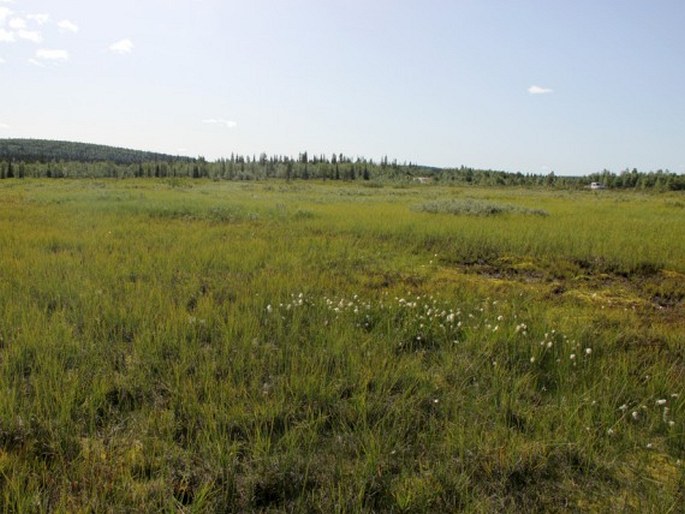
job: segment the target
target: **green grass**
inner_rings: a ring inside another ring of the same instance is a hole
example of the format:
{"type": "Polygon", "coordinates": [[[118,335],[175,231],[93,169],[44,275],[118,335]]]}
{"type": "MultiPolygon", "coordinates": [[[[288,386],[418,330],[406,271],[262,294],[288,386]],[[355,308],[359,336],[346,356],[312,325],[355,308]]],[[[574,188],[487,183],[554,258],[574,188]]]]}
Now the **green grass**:
{"type": "Polygon", "coordinates": [[[426,187],[372,187],[297,182],[231,183],[187,180],[75,181],[6,180],[0,184],[0,499],[3,511],[370,512],[479,512],[574,511],[678,512],[685,500],[685,305],[685,246],[682,196],[426,187]],[[472,216],[451,208],[427,212],[420,205],[460,205],[464,202],[508,207],[496,216],[472,216]]]}

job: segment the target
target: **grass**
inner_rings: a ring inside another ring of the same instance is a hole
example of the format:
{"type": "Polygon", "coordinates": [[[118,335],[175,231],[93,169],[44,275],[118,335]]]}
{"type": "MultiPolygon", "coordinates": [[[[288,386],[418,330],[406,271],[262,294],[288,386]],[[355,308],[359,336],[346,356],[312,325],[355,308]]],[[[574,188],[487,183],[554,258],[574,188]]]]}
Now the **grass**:
{"type": "Polygon", "coordinates": [[[203,181],[5,181],[0,184],[0,500],[5,511],[132,511],[243,512],[247,511],[394,512],[592,511],[677,512],[685,493],[685,348],[685,243],[680,196],[425,187],[372,187],[308,183],[230,183],[203,181]],[[468,196],[475,203],[516,207],[496,216],[467,216],[416,209],[416,205],[456,205],[468,196]],[[525,215],[541,208],[548,216],[525,215]]]}

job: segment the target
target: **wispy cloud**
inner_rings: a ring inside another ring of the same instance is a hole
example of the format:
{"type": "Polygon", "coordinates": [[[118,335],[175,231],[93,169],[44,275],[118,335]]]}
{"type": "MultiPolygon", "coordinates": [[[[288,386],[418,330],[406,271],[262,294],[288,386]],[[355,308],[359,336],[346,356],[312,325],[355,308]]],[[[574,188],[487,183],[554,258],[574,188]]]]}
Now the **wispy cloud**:
{"type": "Polygon", "coordinates": [[[68,51],[59,49],[37,49],[35,56],[38,59],[49,61],[65,61],[69,60],[69,55],[68,51]]]}
{"type": "Polygon", "coordinates": [[[26,15],[26,18],[33,21],[42,26],[48,22],[50,18],[50,15],[46,13],[39,13],[35,14],[30,14],[26,15]]]}
{"type": "Polygon", "coordinates": [[[10,128],[11,127],[7,124],[2,122],[0,122],[0,130],[5,130],[10,128]]]}
{"type": "Polygon", "coordinates": [[[6,20],[12,13],[12,12],[9,8],[5,7],[0,7],[0,25],[4,25],[4,24],[6,20]]]}
{"type": "Polygon", "coordinates": [[[133,42],[129,39],[123,39],[114,43],[109,46],[109,50],[114,53],[121,54],[128,54],[133,50],[134,46],[133,42]]]}
{"type": "Polygon", "coordinates": [[[10,19],[8,25],[11,29],[15,30],[26,29],[27,27],[26,21],[23,18],[17,17],[10,19]]]}
{"type": "Polygon", "coordinates": [[[21,39],[29,41],[36,43],[41,43],[43,40],[41,33],[36,31],[23,30],[19,30],[16,34],[21,39]]]}
{"type": "Polygon", "coordinates": [[[14,33],[10,31],[0,28],[0,42],[10,43],[16,41],[16,39],[14,33]]]}
{"type": "Polygon", "coordinates": [[[0,65],[5,63],[6,62],[4,58],[0,57],[0,65]]]}
{"type": "Polygon", "coordinates": [[[202,120],[202,123],[209,124],[214,124],[223,126],[230,129],[230,128],[234,128],[237,126],[237,122],[231,120],[219,119],[215,119],[211,118],[213,119],[206,119],[202,120]]]}
{"type": "Polygon", "coordinates": [[[69,20],[64,19],[58,22],[57,25],[60,29],[61,31],[65,31],[75,33],[79,31],[79,26],[69,20]]]}
{"type": "Polygon", "coordinates": [[[536,85],[532,85],[527,90],[529,94],[535,95],[544,94],[548,94],[553,92],[553,89],[542,87],[536,85]]]}
{"type": "Polygon", "coordinates": [[[28,61],[31,64],[38,67],[44,68],[48,68],[48,67],[45,63],[41,62],[36,59],[32,58],[29,58],[28,61]]]}

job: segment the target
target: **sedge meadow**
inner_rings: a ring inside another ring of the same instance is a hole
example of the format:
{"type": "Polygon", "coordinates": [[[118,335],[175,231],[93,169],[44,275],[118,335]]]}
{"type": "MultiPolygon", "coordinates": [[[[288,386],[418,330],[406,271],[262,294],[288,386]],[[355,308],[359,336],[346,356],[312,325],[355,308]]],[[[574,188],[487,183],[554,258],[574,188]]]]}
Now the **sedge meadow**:
{"type": "Polygon", "coordinates": [[[659,193],[305,181],[226,182],[205,179],[4,180],[0,185],[0,492],[3,512],[110,512],[161,511],[206,512],[516,512],[547,511],[680,512],[685,501],[685,203],[683,192],[659,193]]]}

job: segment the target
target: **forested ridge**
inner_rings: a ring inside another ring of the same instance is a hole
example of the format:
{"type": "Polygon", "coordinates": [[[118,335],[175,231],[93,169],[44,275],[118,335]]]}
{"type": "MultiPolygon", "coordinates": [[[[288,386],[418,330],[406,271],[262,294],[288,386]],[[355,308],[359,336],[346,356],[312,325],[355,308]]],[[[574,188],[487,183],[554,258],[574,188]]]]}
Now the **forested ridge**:
{"type": "Polygon", "coordinates": [[[97,144],[53,140],[35,139],[0,139],[0,159],[5,160],[10,159],[30,163],[37,162],[60,161],[90,162],[109,161],[118,164],[130,164],[145,161],[191,161],[191,158],[175,156],[161,153],[136,150],[97,144]]]}
{"type": "Polygon", "coordinates": [[[87,143],[33,139],[0,139],[0,179],[15,178],[120,178],[146,177],[167,178],[209,178],[219,180],[259,180],[277,178],[288,180],[333,180],[352,181],[446,183],[486,186],[534,186],[576,188],[586,187],[593,181],[609,188],[629,189],[685,190],[685,175],[663,170],[641,172],[634,168],[617,173],[606,170],[579,177],[558,176],[551,172],[547,174],[536,174],[464,167],[438,168],[382,158],[378,161],[361,157],[351,157],[343,154],[319,155],[302,152],[296,157],[262,153],[258,155],[232,155],[211,162],[201,157],[194,158],[87,143]]]}

